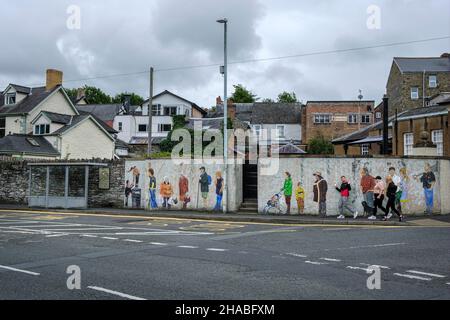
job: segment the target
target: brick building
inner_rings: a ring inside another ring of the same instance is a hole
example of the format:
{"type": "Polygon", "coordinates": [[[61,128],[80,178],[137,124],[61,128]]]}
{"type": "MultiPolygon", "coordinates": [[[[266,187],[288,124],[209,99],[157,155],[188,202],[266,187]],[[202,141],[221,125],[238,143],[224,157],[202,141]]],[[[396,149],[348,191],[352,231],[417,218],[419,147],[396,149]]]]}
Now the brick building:
{"type": "Polygon", "coordinates": [[[302,111],[303,115],[302,131],[303,140],[306,144],[311,139],[321,134],[330,140],[369,126],[373,123],[374,119],[373,113],[374,107],[374,101],[364,100],[354,100],[352,101],[308,101],[302,111]]]}
{"type": "Polygon", "coordinates": [[[395,111],[401,112],[407,110],[428,106],[431,98],[436,95],[443,92],[450,92],[450,54],[446,53],[438,57],[395,57],[392,64],[386,88],[386,93],[390,100],[389,115],[395,114],[395,111]]]}

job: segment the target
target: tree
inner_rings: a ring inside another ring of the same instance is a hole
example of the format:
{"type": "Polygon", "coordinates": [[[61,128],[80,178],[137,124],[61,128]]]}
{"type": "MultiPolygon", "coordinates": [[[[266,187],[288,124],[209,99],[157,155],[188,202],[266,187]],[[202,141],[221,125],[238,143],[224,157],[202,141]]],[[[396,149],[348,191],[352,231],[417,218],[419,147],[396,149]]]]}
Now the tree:
{"type": "Polygon", "coordinates": [[[309,140],[308,147],[308,153],[311,154],[333,154],[334,152],[334,147],[332,143],[321,133],[318,133],[316,136],[309,140]]]}
{"type": "Polygon", "coordinates": [[[294,103],[298,102],[296,95],[294,92],[290,93],[285,91],[278,95],[278,100],[276,100],[280,103],[294,103]]]}
{"type": "Polygon", "coordinates": [[[232,101],[236,103],[251,103],[256,102],[259,98],[249,90],[244,87],[244,86],[240,84],[232,86],[234,87],[234,92],[231,97],[232,101]]]}
{"type": "MultiPolygon", "coordinates": [[[[108,104],[112,103],[112,99],[109,95],[105,93],[100,89],[96,87],[90,86],[85,85],[85,86],[81,88],[84,92],[85,97],[89,104],[108,104]]],[[[75,101],[77,97],[78,92],[79,88],[74,88],[72,89],[66,89],[66,91],[69,97],[72,101],[75,101]]]]}
{"type": "Polygon", "coordinates": [[[144,101],[144,99],[140,96],[134,93],[130,93],[124,92],[125,93],[120,93],[115,96],[112,100],[112,103],[123,103],[124,101],[124,97],[127,95],[131,96],[130,97],[130,101],[131,105],[135,106],[142,105],[142,104],[144,101]]]}

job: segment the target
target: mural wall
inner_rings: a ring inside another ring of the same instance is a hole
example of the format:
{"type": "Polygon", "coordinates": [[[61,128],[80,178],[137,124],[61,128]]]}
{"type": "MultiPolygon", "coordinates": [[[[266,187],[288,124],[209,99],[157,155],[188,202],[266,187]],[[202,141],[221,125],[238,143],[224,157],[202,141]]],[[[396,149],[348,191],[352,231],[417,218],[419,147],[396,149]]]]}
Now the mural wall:
{"type": "MultiPolygon", "coordinates": [[[[177,164],[169,159],[160,159],[158,160],[134,161],[125,161],[125,181],[124,206],[152,210],[162,209],[167,210],[189,210],[196,209],[222,212],[224,183],[223,174],[223,165],[215,164],[177,164]]],[[[229,166],[228,206],[230,211],[236,211],[240,205],[242,190],[242,166],[229,166]]]]}
{"type": "MultiPolygon", "coordinates": [[[[278,172],[274,175],[262,175],[260,163],[258,179],[258,207],[260,213],[278,213],[328,215],[338,215],[351,216],[356,210],[360,215],[365,212],[369,215],[376,209],[378,215],[384,215],[386,209],[394,213],[406,214],[441,213],[441,162],[437,160],[401,159],[391,158],[387,159],[335,158],[282,158],[277,160],[279,164],[278,172]]],[[[445,174],[446,180],[450,179],[447,168],[445,174]]],[[[447,191],[443,189],[443,194],[447,191]]]]}

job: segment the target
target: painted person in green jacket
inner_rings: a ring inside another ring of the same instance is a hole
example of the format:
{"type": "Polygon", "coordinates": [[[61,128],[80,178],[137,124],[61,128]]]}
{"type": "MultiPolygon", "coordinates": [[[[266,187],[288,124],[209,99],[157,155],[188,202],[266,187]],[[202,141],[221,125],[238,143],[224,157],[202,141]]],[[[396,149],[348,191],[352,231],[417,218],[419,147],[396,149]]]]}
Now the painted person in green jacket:
{"type": "Polygon", "coordinates": [[[284,194],[287,207],[287,211],[286,214],[290,214],[291,204],[292,191],[293,185],[291,175],[289,172],[285,172],[285,178],[283,187],[281,190],[284,194]]]}

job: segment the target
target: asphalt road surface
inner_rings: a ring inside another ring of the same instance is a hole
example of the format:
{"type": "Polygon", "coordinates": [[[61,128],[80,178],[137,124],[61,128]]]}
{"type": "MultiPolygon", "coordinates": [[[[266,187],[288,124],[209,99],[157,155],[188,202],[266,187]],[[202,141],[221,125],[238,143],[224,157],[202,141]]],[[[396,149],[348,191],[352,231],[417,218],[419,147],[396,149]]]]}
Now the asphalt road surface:
{"type": "Polygon", "coordinates": [[[29,213],[18,211],[0,211],[0,299],[247,299],[450,299],[450,224],[446,223],[431,227],[298,225],[286,225],[222,222],[165,218],[89,215],[47,212],[29,213]],[[378,266],[381,273],[380,289],[369,290],[367,286],[368,266],[378,266]],[[79,269],[80,289],[69,289],[67,284],[75,286],[79,269]]]}

